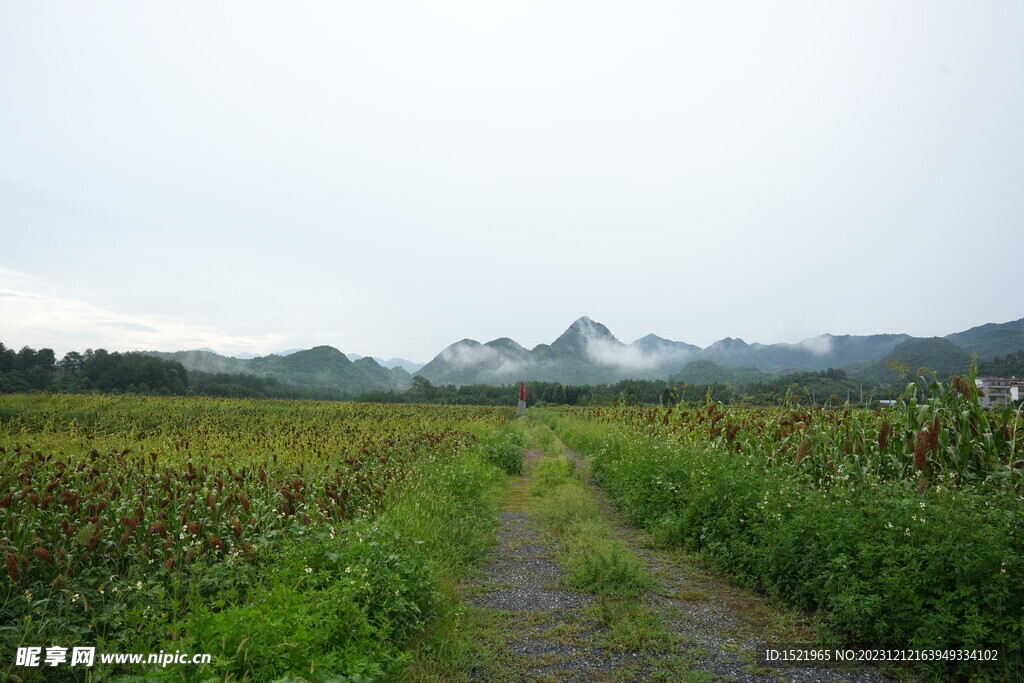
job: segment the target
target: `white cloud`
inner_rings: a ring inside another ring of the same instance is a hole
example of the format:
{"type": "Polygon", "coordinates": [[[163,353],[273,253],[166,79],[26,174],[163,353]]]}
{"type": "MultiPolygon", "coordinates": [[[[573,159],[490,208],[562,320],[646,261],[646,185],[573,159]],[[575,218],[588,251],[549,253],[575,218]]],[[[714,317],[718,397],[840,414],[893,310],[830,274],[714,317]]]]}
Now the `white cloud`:
{"type": "Polygon", "coordinates": [[[638,348],[615,343],[606,339],[587,338],[586,351],[589,357],[598,364],[633,370],[652,370],[658,366],[659,358],[656,354],[646,354],[638,348]]]}
{"type": "Polygon", "coordinates": [[[820,335],[822,336],[813,337],[805,339],[799,343],[799,346],[817,355],[824,355],[828,353],[832,350],[833,344],[831,335],[820,335]]]}
{"type": "Polygon", "coordinates": [[[660,371],[666,366],[676,365],[680,366],[688,360],[691,354],[683,349],[666,348],[657,350],[645,350],[635,345],[625,345],[615,340],[597,335],[596,330],[591,324],[585,328],[585,349],[588,357],[597,364],[628,371],[660,371]]]}
{"type": "Polygon", "coordinates": [[[128,315],[100,307],[85,301],[58,295],[44,282],[29,274],[0,268],[0,341],[12,348],[28,345],[34,348],[52,347],[59,354],[73,350],[81,351],[87,348],[106,348],[112,351],[145,350],[177,350],[207,347],[228,355],[239,353],[265,354],[284,347],[288,339],[279,333],[256,336],[232,335],[210,325],[195,324],[183,319],[152,315],[138,316],[128,315]]]}
{"type": "Polygon", "coordinates": [[[444,349],[442,356],[446,361],[451,362],[460,367],[474,368],[492,363],[498,358],[497,352],[492,348],[480,345],[472,345],[464,343],[458,344],[444,349]]]}
{"type": "Polygon", "coordinates": [[[520,362],[507,356],[497,349],[490,346],[467,343],[459,343],[443,350],[441,355],[444,360],[458,367],[475,369],[481,371],[480,377],[484,380],[507,381],[510,377],[520,374],[530,368],[533,364],[520,362]]]}

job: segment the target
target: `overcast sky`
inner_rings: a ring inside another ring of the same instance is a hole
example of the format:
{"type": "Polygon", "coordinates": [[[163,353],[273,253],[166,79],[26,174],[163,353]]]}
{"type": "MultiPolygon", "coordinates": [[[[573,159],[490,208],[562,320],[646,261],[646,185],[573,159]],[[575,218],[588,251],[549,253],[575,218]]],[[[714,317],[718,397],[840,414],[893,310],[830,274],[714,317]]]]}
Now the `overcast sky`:
{"type": "Polygon", "coordinates": [[[426,361],[456,339],[511,337],[528,347],[551,341],[579,316],[588,315],[628,343],[648,333],[704,346],[727,335],[765,344],[819,335],[899,332],[927,337],[1024,317],[1020,262],[1024,243],[1024,2],[1003,2],[591,2],[28,2],[0,0],[0,342],[58,351],[211,348],[224,353],[263,353],[328,343],[346,352],[426,361]]]}

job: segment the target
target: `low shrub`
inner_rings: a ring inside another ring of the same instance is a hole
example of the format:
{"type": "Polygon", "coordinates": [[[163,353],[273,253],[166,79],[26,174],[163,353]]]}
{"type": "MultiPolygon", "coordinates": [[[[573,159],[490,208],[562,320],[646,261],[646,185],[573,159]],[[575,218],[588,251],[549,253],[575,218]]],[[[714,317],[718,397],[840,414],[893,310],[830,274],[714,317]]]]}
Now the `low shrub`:
{"type": "Polygon", "coordinates": [[[505,428],[494,433],[481,441],[480,448],[486,460],[499,468],[507,474],[518,475],[522,473],[523,453],[527,442],[521,433],[511,428],[505,428]]]}

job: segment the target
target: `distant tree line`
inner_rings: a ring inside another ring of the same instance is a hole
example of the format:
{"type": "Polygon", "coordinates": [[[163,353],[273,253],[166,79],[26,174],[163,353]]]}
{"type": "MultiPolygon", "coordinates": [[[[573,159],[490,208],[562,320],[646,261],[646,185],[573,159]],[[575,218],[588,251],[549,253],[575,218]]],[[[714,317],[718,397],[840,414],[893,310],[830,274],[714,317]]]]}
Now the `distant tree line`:
{"type": "MultiPolygon", "coordinates": [[[[668,384],[663,380],[624,380],[614,384],[588,385],[565,385],[555,382],[527,381],[530,404],[553,405],[610,405],[617,401],[631,404],[658,403],[668,384]]],[[[417,375],[413,377],[413,386],[404,393],[376,392],[360,394],[356,400],[378,402],[431,403],[459,405],[516,405],[518,398],[518,384],[497,386],[484,384],[435,386],[427,379],[417,375]]]]}
{"type": "MultiPolygon", "coordinates": [[[[0,392],[128,393],[147,395],[196,395],[238,398],[269,398],[327,400],[355,400],[386,403],[431,403],[461,405],[515,405],[518,397],[517,385],[494,386],[485,384],[436,386],[422,376],[414,376],[412,387],[404,392],[374,392],[357,395],[326,389],[290,385],[273,378],[249,374],[212,373],[186,370],[181,363],[132,352],[123,353],[89,349],[82,353],[71,351],[58,361],[53,350],[24,347],[17,352],[0,342],[0,392]]],[[[830,406],[868,403],[901,395],[907,381],[893,372],[893,383],[867,385],[836,369],[821,371],[803,371],[745,385],[729,383],[671,384],[664,380],[623,380],[612,384],[566,385],[556,382],[528,381],[530,405],[670,405],[681,401],[696,402],[708,397],[722,402],[761,405],[801,404],[830,406]]],[[[1024,377],[1024,349],[978,364],[978,375],[1024,377]]]]}
{"type": "Polygon", "coordinates": [[[754,383],[745,389],[740,396],[741,401],[759,405],[776,405],[790,403],[821,405],[838,405],[846,403],[856,404],[864,400],[871,401],[886,397],[895,390],[897,396],[902,390],[902,384],[864,386],[863,382],[850,379],[844,371],[830,368],[824,371],[805,371],[788,374],[771,381],[754,383]]]}
{"type": "Polygon", "coordinates": [[[302,387],[286,384],[275,378],[242,373],[213,373],[189,370],[189,394],[196,395],[232,398],[263,398],[336,401],[352,400],[352,394],[319,387],[302,387]]]}
{"type": "MultiPolygon", "coordinates": [[[[795,404],[834,407],[842,405],[871,405],[882,399],[900,397],[909,381],[894,372],[892,382],[871,385],[849,377],[843,370],[831,369],[820,371],[801,371],[782,375],[775,379],[744,384],[729,382],[699,384],[671,383],[664,380],[623,380],[612,384],[566,385],[555,382],[527,381],[530,405],[672,405],[682,402],[698,402],[707,398],[728,404],[777,405],[795,404]]],[[[375,402],[392,402],[491,405],[515,405],[518,397],[518,385],[493,386],[480,384],[436,386],[423,377],[415,376],[412,388],[403,393],[376,392],[359,395],[356,400],[375,402]]]]}
{"type": "MultiPolygon", "coordinates": [[[[665,380],[623,380],[609,384],[562,384],[558,382],[536,382],[526,380],[529,397],[526,402],[532,405],[614,405],[675,404],[682,400],[696,402],[708,396],[727,403],[739,401],[743,396],[727,383],[673,385],[665,380]]],[[[418,375],[413,378],[413,387],[406,392],[396,393],[378,391],[356,395],[356,400],[380,402],[466,404],[477,405],[515,405],[519,395],[517,383],[498,386],[487,384],[442,385],[437,387],[418,375]]]]}
{"type": "Polygon", "coordinates": [[[986,377],[1011,377],[1024,378],[1024,348],[1015,352],[1002,357],[998,356],[989,361],[979,363],[978,375],[986,377]]]}
{"type": "Polygon", "coordinates": [[[189,375],[180,363],[164,361],[137,353],[111,353],[103,349],[88,350],[83,353],[71,351],[58,362],[52,349],[44,348],[37,351],[27,346],[16,352],[0,343],[0,392],[52,391],[72,393],[90,391],[106,393],[115,391],[145,394],[180,395],[187,393],[189,375]]]}

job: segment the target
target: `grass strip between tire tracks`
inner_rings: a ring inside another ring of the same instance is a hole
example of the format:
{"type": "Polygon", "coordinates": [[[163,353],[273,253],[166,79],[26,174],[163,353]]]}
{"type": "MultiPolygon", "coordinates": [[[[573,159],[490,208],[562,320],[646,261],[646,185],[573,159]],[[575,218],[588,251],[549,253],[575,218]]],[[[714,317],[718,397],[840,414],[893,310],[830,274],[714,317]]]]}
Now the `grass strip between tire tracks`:
{"type": "Polygon", "coordinates": [[[547,426],[538,421],[531,424],[533,440],[544,446],[545,454],[536,462],[529,475],[530,513],[537,525],[556,540],[557,560],[566,572],[563,583],[566,588],[596,595],[599,599],[587,609],[588,615],[606,630],[600,645],[618,650],[668,652],[675,643],[675,638],[665,627],[658,615],[641,602],[643,594],[659,590],[659,585],[648,573],[642,561],[617,538],[584,480],[580,462],[566,454],[563,444],[547,426]]]}

